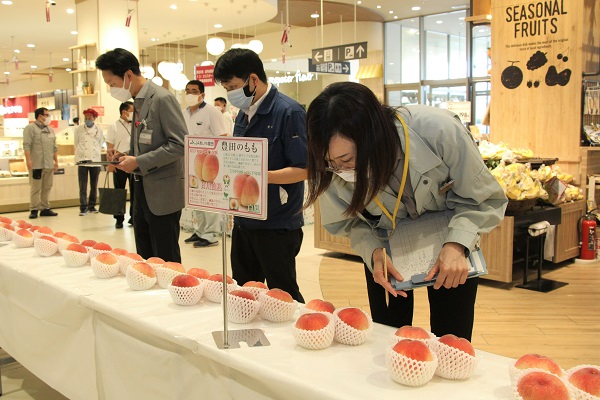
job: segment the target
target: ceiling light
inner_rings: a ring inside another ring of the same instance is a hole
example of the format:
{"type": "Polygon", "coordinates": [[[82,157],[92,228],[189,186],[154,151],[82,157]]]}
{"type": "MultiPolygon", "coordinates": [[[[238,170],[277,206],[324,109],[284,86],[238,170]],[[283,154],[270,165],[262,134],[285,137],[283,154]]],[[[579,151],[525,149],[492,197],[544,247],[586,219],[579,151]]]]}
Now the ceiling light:
{"type": "Polygon", "coordinates": [[[65,58],[62,59],[62,61],[66,62],[70,61],[70,59],[65,57],[65,58]]]}
{"type": "Polygon", "coordinates": [[[157,85],[160,86],[164,85],[163,84],[163,79],[161,77],[157,76],[155,76],[151,81],[157,85]]]}
{"type": "Polygon", "coordinates": [[[154,42],[159,41],[159,38],[155,37],[154,37],[150,39],[152,40],[150,41],[154,42]]]}
{"type": "Polygon", "coordinates": [[[362,1],[358,0],[360,1],[357,1],[358,6],[359,5],[362,4],[362,1]]]}
{"type": "Polygon", "coordinates": [[[20,50],[16,49],[15,48],[14,53],[15,53],[19,54],[20,52],[20,50]]]}
{"type": "Polygon", "coordinates": [[[179,73],[174,76],[170,81],[170,85],[176,90],[183,90],[189,81],[189,80],[183,73],[179,73]]]}
{"type": "Polygon", "coordinates": [[[12,1],[8,0],[2,0],[1,3],[1,4],[6,5],[12,5],[13,3],[12,1]]]}
{"type": "Polygon", "coordinates": [[[69,14],[73,14],[74,13],[74,9],[70,8],[69,8],[65,11],[69,14]]]}
{"type": "Polygon", "coordinates": [[[398,16],[394,16],[394,19],[398,19],[398,16]]]}
{"type": "Polygon", "coordinates": [[[179,69],[177,65],[175,63],[166,61],[161,61],[158,65],[157,67],[159,72],[165,79],[170,80],[176,75],[179,73],[179,69]]]}
{"type": "Polygon", "coordinates": [[[225,49],[225,43],[222,38],[216,37],[211,37],[206,43],[206,48],[208,52],[212,55],[216,56],[222,54],[225,49]]]}
{"type": "Polygon", "coordinates": [[[393,14],[395,12],[393,11],[389,11],[389,14],[393,14]]]}
{"type": "Polygon", "coordinates": [[[10,75],[10,72],[9,71],[5,71],[4,74],[6,75],[10,75]]]}
{"type": "Polygon", "coordinates": [[[37,69],[37,65],[31,65],[30,68],[33,69],[37,69]]]}
{"type": "Polygon", "coordinates": [[[413,11],[417,11],[421,10],[421,7],[419,6],[415,6],[410,9],[413,11]]]}
{"type": "Polygon", "coordinates": [[[309,16],[314,19],[319,18],[319,15],[316,11],[315,13],[313,13],[309,16]]]}
{"type": "Polygon", "coordinates": [[[26,46],[30,48],[34,48],[35,46],[36,45],[31,43],[26,45],[26,46]]]}
{"type": "Polygon", "coordinates": [[[201,66],[210,66],[215,64],[213,62],[209,60],[207,60],[203,61],[200,65],[201,66]]]}
{"type": "Polygon", "coordinates": [[[219,29],[223,27],[223,25],[219,23],[217,23],[213,25],[214,28],[219,29]]]}
{"type": "Polygon", "coordinates": [[[172,10],[177,10],[177,5],[175,4],[171,4],[170,7],[172,10]]]}
{"type": "Polygon", "coordinates": [[[377,9],[381,9],[381,5],[377,5],[376,7],[377,9]]]}
{"type": "Polygon", "coordinates": [[[67,72],[69,72],[73,69],[69,68],[66,68],[65,71],[67,72]]]}
{"type": "Polygon", "coordinates": [[[253,39],[255,40],[250,40],[248,44],[248,47],[257,54],[260,54],[262,51],[264,46],[263,45],[262,41],[261,41],[257,39],[253,39]]]}
{"type": "Polygon", "coordinates": [[[153,67],[151,66],[143,66],[140,68],[142,76],[147,79],[152,79],[155,75],[155,71],[153,67]]]}
{"type": "Polygon", "coordinates": [[[72,36],[73,35],[77,35],[79,33],[76,31],[71,31],[72,36]]]}
{"type": "Polygon", "coordinates": [[[271,59],[271,62],[277,62],[277,60],[278,59],[275,58],[271,59]]]}
{"type": "Polygon", "coordinates": [[[436,24],[441,24],[444,22],[442,20],[438,20],[437,19],[436,24]]]}

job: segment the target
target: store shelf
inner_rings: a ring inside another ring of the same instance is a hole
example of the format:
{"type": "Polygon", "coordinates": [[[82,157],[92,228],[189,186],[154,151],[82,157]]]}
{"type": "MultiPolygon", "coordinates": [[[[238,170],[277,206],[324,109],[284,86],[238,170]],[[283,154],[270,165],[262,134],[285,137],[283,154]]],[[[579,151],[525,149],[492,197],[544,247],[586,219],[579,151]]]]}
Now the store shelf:
{"type": "Polygon", "coordinates": [[[95,72],[98,70],[94,68],[93,69],[75,70],[69,71],[70,74],[81,73],[91,72],[95,72]]]}
{"type": "Polygon", "coordinates": [[[73,95],[70,97],[77,98],[89,97],[93,97],[97,96],[97,93],[93,93],[91,94],[79,94],[73,95]]]}
{"type": "Polygon", "coordinates": [[[491,23],[492,15],[490,14],[485,14],[483,15],[477,15],[469,16],[465,18],[465,21],[470,22],[474,24],[487,24],[491,23]]]}
{"type": "Polygon", "coordinates": [[[96,45],[96,43],[89,43],[87,44],[82,44],[69,47],[69,50],[83,49],[87,47],[95,47],[96,45]]]}

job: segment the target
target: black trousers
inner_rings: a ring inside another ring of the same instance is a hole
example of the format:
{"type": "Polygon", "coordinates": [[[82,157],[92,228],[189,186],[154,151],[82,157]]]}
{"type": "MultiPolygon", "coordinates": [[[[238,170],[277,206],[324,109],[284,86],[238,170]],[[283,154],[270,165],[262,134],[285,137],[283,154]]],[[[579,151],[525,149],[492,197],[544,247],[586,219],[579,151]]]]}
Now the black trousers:
{"type": "MultiPolygon", "coordinates": [[[[145,259],[155,256],[163,259],[166,261],[181,262],[181,256],[179,242],[180,227],[179,223],[181,215],[181,211],[161,216],[156,215],[151,212],[148,206],[142,181],[134,181],[135,193],[136,193],[133,208],[133,223],[136,246],[137,253],[145,259]]],[[[163,193],[159,195],[168,195],[168,193],[163,193]]]]}
{"type": "Polygon", "coordinates": [[[303,229],[290,230],[278,229],[244,229],[234,225],[232,233],[231,260],[233,277],[240,286],[249,281],[267,282],[268,288],[278,288],[287,292],[297,301],[304,302],[297,283],[296,274],[296,257],[300,250],[303,238],[303,229]]]}
{"type": "MultiPolygon", "coordinates": [[[[436,291],[433,286],[427,287],[430,312],[430,331],[439,337],[447,334],[451,334],[471,340],[474,318],[474,309],[479,277],[467,279],[466,283],[455,288],[449,289],[442,287],[436,291]]],[[[412,325],[414,306],[414,300],[413,291],[407,291],[408,298],[389,296],[389,307],[385,303],[385,289],[373,280],[372,272],[364,265],[370,308],[373,321],[390,326],[397,327],[408,325],[412,325]]]]}
{"type": "MultiPolygon", "coordinates": [[[[117,168],[113,176],[114,187],[123,189],[126,188],[127,180],[129,184],[130,205],[129,214],[131,219],[133,212],[134,187],[132,183],[133,179],[130,174],[117,168]]],[[[123,223],[124,219],[124,215],[115,215],[114,218],[119,222],[123,223]]]]}
{"type": "Polygon", "coordinates": [[[101,167],[89,167],[79,166],[78,169],[79,193],[80,203],[80,211],[84,212],[89,209],[95,208],[97,201],[97,195],[98,179],[101,167]],[[88,173],[89,175],[90,188],[89,201],[87,197],[88,173]]]}

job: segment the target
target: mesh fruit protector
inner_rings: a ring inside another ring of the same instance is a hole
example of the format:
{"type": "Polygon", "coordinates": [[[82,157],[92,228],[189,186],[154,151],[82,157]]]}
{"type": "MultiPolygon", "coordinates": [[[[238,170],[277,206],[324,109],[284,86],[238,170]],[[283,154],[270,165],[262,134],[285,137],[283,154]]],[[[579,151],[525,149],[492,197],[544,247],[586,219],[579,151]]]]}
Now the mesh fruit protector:
{"type": "Polygon", "coordinates": [[[335,335],[335,329],[336,325],[334,316],[330,313],[320,312],[328,317],[329,323],[323,328],[319,330],[305,330],[297,328],[294,323],[293,328],[293,335],[298,345],[304,348],[312,350],[319,350],[331,346],[335,335]]]}
{"type": "Polygon", "coordinates": [[[385,354],[386,366],[391,378],[395,381],[401,384],[414,387],[423,385],[430,381],[435,373],[438,363],[437,355],[433,352],[433,361],[419,361],[405,356],[396,352],[392,347],[388,347],[385,354]]]}
{"type": "Polygon", "coordinates": [[[62,251],[62,255],[65,262],[66,266],[71,267],[79,267],[83,266],[87,263],[89,256],[88,252],[83,253],[76,251],[66,249],[62,251]]]}
{"type": "Polygon", "coordinates": [[[271,297],[265,293],[259,295],[259,299],[260,305],[259,314],[262,318],[272,322],[283,322],[292,320],[297,307],[297,302],[288,302],[271,297]]]}
{"type": "Polygon", "coordinates": [[[58,245],[54,242],[49,240],[43,239],[34,239],[34,248],[37,254],[41,256],[46,257],[51,256],[57,253],[58,249],[58,245]]]}
{"type": "Polygon", "coordinates": [[[156,281],[156,277],[150,277],[136,270],[129,266],[126,271],[126,279],[130,288],[133,290],[146,290],[151,288],[155,285],[156,281]]]}
{"type": "Polygon", "coordinates": [[[229,321],[242,324],[251,322],[258,314],[260,306],[260,302],[257,300],[253,300],[234,295],[228,293],[227,296],[228,305],[227,310],[227,316],[229,321]]]}
{"type": "Polygon", "coordinates": [[[186,306],[193,305],[197,304],[200,300],[202,296],[204,286],[204,282],[200,282],[200,284],[196,286],[188,287],[173,286],[172,284],[168,284],[168,290],[171,297],[174,303],[180,305],[186,306]]]}

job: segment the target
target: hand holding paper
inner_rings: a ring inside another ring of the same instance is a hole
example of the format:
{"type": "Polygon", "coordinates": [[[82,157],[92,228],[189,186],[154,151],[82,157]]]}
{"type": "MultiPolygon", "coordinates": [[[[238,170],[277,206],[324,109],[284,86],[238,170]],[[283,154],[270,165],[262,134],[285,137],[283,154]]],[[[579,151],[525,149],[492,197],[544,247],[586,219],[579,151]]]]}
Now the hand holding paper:
{"type": "Polygon", "coordinates": [[[380,284],[384,289],[395,297],[399,295],[403,297],[407,297],[407,294],[403,291],[395,291],[388,279],[385,278],[384,263],[384,256],[387,258],[386,265],[388,276],[392,276],[398,281],[402,281],[404,280],[401,274],[396,269],[393,264],[392,260],[383,250],[383,248],[379,248],[374,251],[372,256],[373,260],[373,277],[376,283],[380,284]]]}
{"type": "Polygon", "coordinates": [[[434,265],[430,270],[424,280],[429,282],[438,273],[434,286],[436,290],[443,286],[446,288],[454,288],[461,284],[465,284],[468,273],[468,267],[464,251],[464,246],[457,243],[446,243],[443,247],[434,265]]]}

